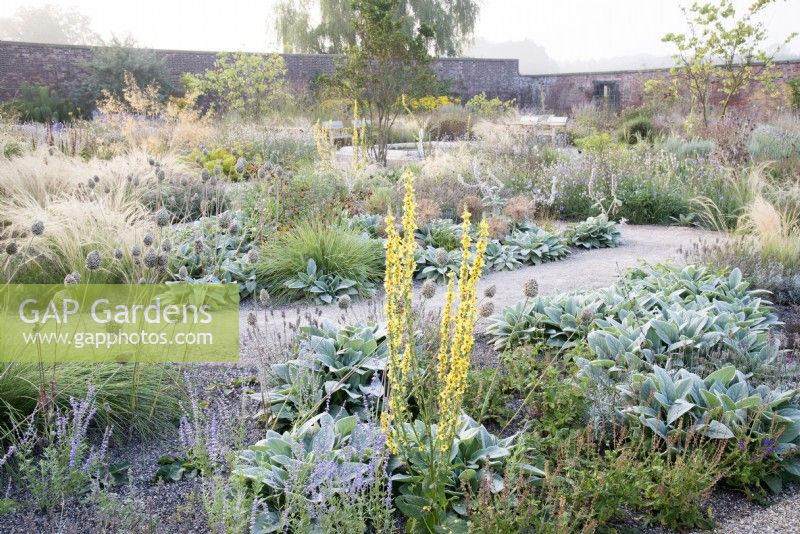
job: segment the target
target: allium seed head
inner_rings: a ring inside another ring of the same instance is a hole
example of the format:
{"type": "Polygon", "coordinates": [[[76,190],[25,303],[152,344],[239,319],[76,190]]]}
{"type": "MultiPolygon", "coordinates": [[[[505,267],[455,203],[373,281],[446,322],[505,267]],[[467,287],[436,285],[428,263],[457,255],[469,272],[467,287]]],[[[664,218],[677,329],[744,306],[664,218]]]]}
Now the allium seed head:
{"type": "Polygon", "coordinates": [[[482,304],[479,309],[480,316],[486,318],[491,316],[494,312],[494,302],[488,301],[482,304]]]}
{"type": "Polygon", "coordinates": [[[224,212],[218,216],[218,225],[221,229],[225,229],[228,228],[231,223],[231,218],[229,213],[228,212],[224,212]]]}
{"type": "Polygon", "coordinates": [[[44,230],[44,223],[40,220],[34,222],[31,226],[31,231],[35,236],[39,236],[43,234],[44,230]]]}
{"type": "Polygon", "coordinates": [[[235,167],[235,171],[240,175],[244,173],[246,162],[244,158],[243,157],[239,157],[236,163],[235,167]]]}
{"type": "Polygon", "coordinates": [[[138,258],[141,254],[141,247],[138,245],[134,245],[131,250],[131,253],[134,258],[138,258]]]}
{"type": "Polygon", "coordinates": [[[496,285],[494,285],[487,287],[484,291],[484,296],[488,298],[492,298],[495,296],[496,292],[496,285]]]}
{"type": "Polygon", "coordinates": [[[157,178],[159,182],[163,182],[165,179],[165,173],[163,169],[159,169],[156,174],[157,178]]]}
{"type": "Polygon", "coordinates": [[[436,284],[433,280],[429,279],[423,283],[421,291],[422,296],[426,299],[431,299],[435,294],[437,289],[436,284]]]}
{"type": "Polygon", "coordinates": [[[158,262],[158,256],[156,252],[151,248],[146,252],[143,259],[145,266],[149,268],[153,268],[157,266],[158,262]]]}
{"type": "Polygon", "coordinates": [[[203,253],[204,248],[204,244],[202,238],[196,238],[194,242],[194,250],[195,254],[199,256],[203,253]]]}
{"type": "Polygon", "coordinates": [[[261,305],[266,306],[267,306],[270,300],[269,292],[265,289],[261,289],[259,293],[259,301],[261,305]]]}
{"type": "Polygon", "coordinates": [[[538,287],[538,283],[535,278],[530,278],[525,284],[523,289],[523,293],[526,297],[531,298],[535,298],[538,294],[539,289],[538,287]]]}
{"type": "Polygon", "coordinates": [[[78,280],[72,275],[74,274],[67,274],[64,280],[64,284],[69,285],[74,285],[78,284],[78,280]]]}
{"type": "Polygon", "coordinates": [[[101,264],[101,257],[98,251],[94,250],[89,253],[86,258],[86,268],[90,271],[95,271],[100,268],[101,264]]]}
{"type": "Polygon", "coordinates": [[[582,323],[589,323],[593,319],[594,315],[594,310],[590,306],[586,306],[580,311],[579,318],[582,323]]]}
{"type": "Polygon", "coordinates": [[[208,181],[211,177],[210,173],[207,168],[203,168],[201,172],[201,179],[204,183],[208,181]]]}
{"type": "Polygon", "coordinates": [[[181,279],[186,279],[188,276],[188,271],[186,267],[187,266],[181,266],[178,272],[178,277],[181,279]]]}
{"type": "Polygon", "coordinates": [[[340,309],[345,310],[349,309],[349,308],[351,304],[351,297],[348,295],[343,295],[338,299],[337,304],[340,309]]]}
{"type": "Polygon", "coordinates": [[[250,326],[255,326],[257,323],[257,318],[254,312],[249,312],[247,316],[247,321],[250,326]]]}
{"type": "Polygon", "coordinates": [[[169,225],[172,217],[170,212],[166,208],[162,208],[157,211],[155,216],[156,224],[160,227],[165,227],[169,225]]]}
{"type": "Polygon", "coordinates": [[[448,262],[449,256],[447,251],[443,248],[436,249],[435,261],[436,259],[437,264],[442,265],[446,265],[448,262]]]}
{"type": "Polygon", "coordinates": [[[113,255],[115,259],[119,260],[123,259],[124,253],[123,255],[123,251],[119,248],[116,248],[114,251],[113,255]]]}
{"type": "Polygon", "coordinates": [[[230,225],[230,226],[228,231],[230,235],[235,235],[239,233],[240,228],[238,222],[234,220],[230,225]]]}
{"type": "Polygon", "coordinates": [[[150,233],[146,233],[143,239],[143,242],[145,246],[149,247],[153,244],[154,240],[154,238],[150,233]]]}
{"type": "Polygon", "coordinates": [[[254,247],[248,252],[247,256],[248,262],[251,264],[255,264],[259,261],[259,256],[257,251],[254,247]]]}
{"type": "Polygon", "coordinates": [[[169,253],[172,249],[172,244],[170,239],[165,239],[161,244],[161,249],[165,252],[169,253]]]}

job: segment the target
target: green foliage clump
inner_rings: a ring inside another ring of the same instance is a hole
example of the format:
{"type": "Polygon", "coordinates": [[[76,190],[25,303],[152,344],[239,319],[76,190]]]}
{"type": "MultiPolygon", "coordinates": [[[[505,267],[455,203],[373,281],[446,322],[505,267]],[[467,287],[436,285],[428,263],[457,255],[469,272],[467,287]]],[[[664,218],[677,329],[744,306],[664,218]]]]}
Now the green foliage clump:
{"type": "Polygon", "coordinates": [[[53,90],[45,86],[27,85],[21,88],[19,96],[14,99],[12,106],[17,113],[20,120],[26,122],[38,122],[43,123],[66,122],[73,118],[75,111],[71,104],[63,99],[53,90]]]}
{"type": "Polygon", "coordinates": [[[699,138],[691,139],[685,139],[678,137],[672,136],[665,139],[660,143],[660,147],[664,150],[675,155],[681,160],[689,158],[699,159],[709,157],[713,151],[715,146],[713,141],[699,138]]]}
{"type": "MultiPolygon", "coordinates": [[[[269,415],[280,426],[299,420],[304,420],[324,410],[338,418],[356,414],[362,420],[369,420],[368,408],[377,409],[375,402],[384,395],[382,375],[386,367],[385,332],[374,325],[340,327],[328,321],[317,327],[303,327],[299,341],[299,351],[298,358],[272,366],[274,384],[265,397],[269,405],[269,415]]],[[[263,401],[261,393],[253,393],[252,398],[258,401],[263,401]]]]}
{"type": "Polygon", "coordinates": [[[610,133],[606,132],[595,132],[584,137],[578,138],[574,140],[575,146],[582,151],[602,153],[614,149],[618,149],[621,145],[614,141],[610,133]]]}
{"type": "Polygon", "coordinates": [[[489,99],[483,91],[468,100],[465,105],[465,108],[483,118],[496,118],[507,114],[515,109],[515,100],[504,101],[497,97],[489,99]]]}
{"type": "Polygon", "coordinates": [[[328,223],[316,220],[302,222],[293,228],[277,235],[266,246],[262,257],[257,266],[257,280],[268,290],[270,295],[281,300],[294,300],[305,297],[306,293],[303,288],[287,286],[287,282],[294,280],[298,274],[307,272],[309,260],[313,260],[315,267],[315,275],[328,275],[355,282],[354,288],[359,295],[368,295],[383,275],[384,252],[381,242],[367,237],[346,227],[343,223],[328,223]]]}
{"type": "Polygon", "coordinates": [[[91,365],[68,363],[41,366],[27,363],[0,364],[0,442],[8,436],[7,432],[34,412],[42,395],[46,395],[50,402],[64,410],[69,408],[69,398],[84,398],[90,386],[94,385],[97,405],[105,408],[97,412],[97,422],[104,426],[113,425],[116,437],[132,434],[149,437],[157,434],[173,424],[179,412],[179,404],[184,397],[181,376],[168,366],[157,364],[118,364],[112,363],[91,365]]]}
{"type": "Polygon", "coordinates": [[[259,168],[263,161],[259,154],[241,147],[233,148],[217,147],[212,149],[195,150],[186,156],[185,161],[195,163],[200,167],[219,179],[223,177],[229,181],[236,182],[249,179],[256,176],[259,168]],[[237,168],[240,158],[244,165],[237,168]]]}
{"type": "Polygon", "coordinates": [[[545,262],[560,260],[567,256],[571,252],[562,236],[548,232],[540,228],[528,228],[514,232],[502,240],[502,244],[516,247],[518,260],[529,265],[538,265],[545,262]]]}
{"type": "Polygon", "coordinates": [[[291,99],[287,89],[285,61],[279,54],[270,55],[241,53],[230,54],[220,53],[213,67],[200,76],[189,74],[184,75],[183,82],[189,91],[194,91],[213,99],[219,109],[224,112],[235,112],[246,118],[252,119],[274,114],[284,109],[291,99]]]}
{"type": "Polygon", "coordinates": [[[81,65],[86,74],[69,86],[69,98],[83,116],[90,116],[97,103],[106,92],[115,97],[117,101],[124,101],[125,77],[126,72],[133,76],[139,87],[145,87],[152,84],[158,86],[162,99],[174,92],[174,84],[163,60],[157,57],[154,51],[136,47],[132,41],[123,41],[113,40],[110,46],[105,46],[95,49],[92,58],[81,65]]]}
{"type": "Polygon", "coordinates": [[[619,135],[619,140],[630,145],[634,145],[641,141],[652,142],[655,133],[655,129],[650,118],[645,114],[641,112],[634,112],[625,117],[621,125],[621,129],[619,135]]]}
{"type": "Polygon", "coordinates": [[[570,245],[588,249],[597,248],[612,248],[618,246],[621,239],[621,235],[615,223],[604,216],[589,217],[586,221],[572,225],[565,231],[564,236],[570,245]]]}

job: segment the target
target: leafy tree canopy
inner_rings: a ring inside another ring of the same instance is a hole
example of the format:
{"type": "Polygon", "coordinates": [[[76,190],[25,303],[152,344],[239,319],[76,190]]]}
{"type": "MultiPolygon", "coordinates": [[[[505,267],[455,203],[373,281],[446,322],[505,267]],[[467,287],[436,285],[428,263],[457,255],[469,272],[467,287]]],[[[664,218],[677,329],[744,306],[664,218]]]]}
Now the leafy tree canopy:
{"type": "Polygon", "coordinates": [[[47,4],[43,6],[24,6],[17,9],[12,17],[0,17],[0,40],[6,40],[58,44],[95,45],[102,42],[98,34],[92,29],[90,18],[72,8],[66,8],[56,5],[47,4]]]}
{"type": "MultiPolygon", "coordinates": [[[[342,54],[348,46],[355,45],[358,38],[355,26],[356,10],[353,0],[280,0],[276,6],[276,29],[284,52],[342,54]]],[[[464,45],[470,41],[479,11],[478,0],[403,0],[397,5],[403,30],[410,38],[421,30],[430,36],[429,47],[433,54],[443,56],[455,56],[461,52],[464,45]]]]}

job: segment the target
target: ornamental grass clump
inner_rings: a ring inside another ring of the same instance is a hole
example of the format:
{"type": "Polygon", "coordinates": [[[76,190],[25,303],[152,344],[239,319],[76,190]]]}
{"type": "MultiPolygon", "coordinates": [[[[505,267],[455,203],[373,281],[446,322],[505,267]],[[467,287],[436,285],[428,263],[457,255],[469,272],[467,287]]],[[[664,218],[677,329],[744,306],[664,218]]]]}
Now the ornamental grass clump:
{"type": "MultiPolygon", "coordinates": [[[[479,313],[477,287],[484,265],[484,256],[488,241],[488,226],[484,220],[479,226],[478,238],[473,251],[470,233],[470,213],[465,208],[460,242],[462,259],[457,274],[453,272],[447,274],[447,291],[439,330],[440,348],[432,361],[417,351],[412,294],[416,244],[415,198],[412,175],[407,172],[404,176],[405,194],[401,233],[396,229],[394,215],[387,216],[386,271],[385,287],[386,301],[388,366],[387,371],[388,408],[383,414],[382,421],[390,451],[396,456],[406,474],[401,477],[401,495],[396,500],[396,505],[408,518],[414,528],[431,531],[461,521],[450,512],[452,490],[458,491],[458,485],[453,483],[452,451],[458,448],[459,434],[470,422],[461,415],[471,354],[474,343],[473,329],[479,313]]],[[[473,431],[489,434],[482,428],[473,431]]]]}

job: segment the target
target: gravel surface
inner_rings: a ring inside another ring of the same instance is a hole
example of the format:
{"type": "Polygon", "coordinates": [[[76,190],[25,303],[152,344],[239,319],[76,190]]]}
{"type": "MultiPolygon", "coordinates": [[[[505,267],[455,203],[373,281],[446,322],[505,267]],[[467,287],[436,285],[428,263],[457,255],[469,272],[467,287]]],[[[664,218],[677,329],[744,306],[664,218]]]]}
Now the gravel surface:
{"type": "MultiPolygon", "coordinates": [[[[492,272],[485,274],[479,283],[479,294],[492,285],[496,287],[495,297],[491,299],[497,311],[522,299],[524,283],[533,277],[537,280],[540,294],[546,295],[555,293],[607,287],[620,277],[626,270],[643,262],[683,261],[681,250],[689,249],[693,243],[701,239],[714,240],[718,234],[693,228],[683,227],[640,225],[621,225],[622,243],[618,248],[587,250],[576,250],[564,260],[521,268],[514,271],[492,272]]],[[[333,305],[326,306],[300,305],[282,306],[267,313],[257,312],[258,328],[275,333],[288,330],[289,326],[307,323],[309,319],[325,319],[337,322],[373,320],[382,316],[382,300],[380,293],[371,299],[354,302],[346,312],[333,305]]],[[[435,295],[425,304],[427,309],[433,312],[440,310],[444,301],[444,286],[439,286],[435,295]]],[[[247,312],[255,309],[255,304],[251,301],[243,304],[243,312],[241,316],[241,330],[244,334],[243,346],[247,346],[247,312]]],[[[242,362],[252,361],[252,354],[244,349],[242,362]]],[[[420,287],[418,283],[415,289],[417,301],[421,301],[420,287]]],[[[482,328],[479,322],[478,331],[482,328]]]]}

